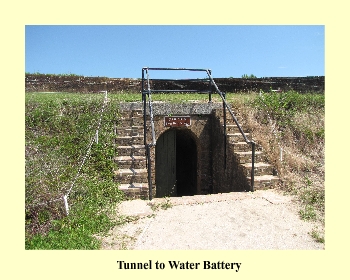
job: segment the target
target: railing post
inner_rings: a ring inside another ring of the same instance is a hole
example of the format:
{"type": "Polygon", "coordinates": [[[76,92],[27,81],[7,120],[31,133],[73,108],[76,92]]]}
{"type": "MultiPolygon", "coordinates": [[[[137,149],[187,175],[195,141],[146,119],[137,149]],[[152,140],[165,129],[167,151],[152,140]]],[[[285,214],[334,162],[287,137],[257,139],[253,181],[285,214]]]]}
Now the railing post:
{"type": "Polygon", "coordinates": [[[152,105],[151,90],[150,86],[149,75],[148,68],[146,68],[147,82],[148,90],[148,94],[149,110],[151,126],[152,141],[152,145],[155,145],[155,134],[154,127],[153,112],[152,105]]]}
{"type": "MultiPolygon", "coordinates": [[[[224,100],[223,102],[223,110],[224,126],[224,168],[226,171],[227,159],[227,139],[226,122],[226,106],[224,100]]],[[[225,101],[225,93],[223,93],[223,98],[225,101]]]]}
{"type": "Polygon", "coordinates": [[[150,117],[151,127],[152,141],[152,145],[155,145],[156,141],[155,143],[155,132],[154,123],[153,112],[152,103],[151,94],[150,92],[148,96],[149,100],[149,109],[150,117]]]}
{"type": "MultiPolygon", "coordinates": [[[[210,86],[209,99],[209,103],[213,102],[212,101],[213,86],[213,85],[210,79],[209,78],[210,86]]],[[[211,71],[209,68],[208,71],[210,74],[211,76],[211,71]]]]}
{"type": "Polygon", "coordinates": [[[255,158],[255,142],[252,141],[251,143],[252,147],[252,161],[251,176],[251,191],[254,192],[254,174],[255,172],[254,170],[255,166],[254,168],[255,158]]]}
{"type": "MultiPolygon", "coordinates": [[[[146,94],[145,92],[143,97],[144,103],[144,143],[146,150],[147,159],[146,163],[148,172],[148,176],[149,196],[149,200],[152,200],[152,172],[151,167],[152,169],[151,158],[151,152],[150,147],[154,146],[156,145],[155,138],[153,115],[152,102],[150,84],[149,78],[149,74],[148,72],[149,68],[143,68],[146,70],[147,80],[147,91],[149,106],[149,111],[151,124],[152,142],[151,144],[147,144],[146,133],[147,126],[146,125],[146,111],[147,105],[146,98],[146,94]]],[[[144,81],[144,72],[142,72],[142,77],[144,81]]],[[[143,85],[142,83],[142,87],[143,89],[143,85]]]]}
{"type": "Polygon", "coordinates": [[[147,94],[143,93],[143,111],[145,112],[143,112],[144,130],[144,145],[148,144],[147,143],[147,132],[146,117],[146,95],[147,94]]]}
{"type": "Polygon", "coordinates": [[[142,85],[141,83],[142,89],[141,88],[142,94],[143,110],[143,114],[144,130],[144,144],[145,146],[147,142],[146,139],[147,134],[146,133],[147,129],[146,122],[146,93],[144,91],[144,67],[142,70],[142,85]]]}
{"type": "Polygon", "coordinates": [[[144,101],[144,68],[142,68],[142,74],[141,89],[142,97],[142,101],[144,101]]]}
{"type": "Polygon", "coordinates": [[[147,160],[148,164],[148,177],[149,193],[149,200],[152,200],[153,196],[152,189],[153,188],[152,185],[151,167],[151,153],[150,149],[151,145],[146,145],[147,160]]]}

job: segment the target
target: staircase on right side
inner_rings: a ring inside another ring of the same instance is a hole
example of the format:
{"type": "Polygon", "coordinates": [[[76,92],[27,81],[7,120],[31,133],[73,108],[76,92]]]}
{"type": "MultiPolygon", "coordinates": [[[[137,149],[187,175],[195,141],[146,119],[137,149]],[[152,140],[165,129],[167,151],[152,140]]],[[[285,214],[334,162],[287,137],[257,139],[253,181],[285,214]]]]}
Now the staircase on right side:
{"type": "MultiPolygon", "coordinates": [[[[226,151],[222,152],[222,145],[220,148],[220,143],[216,143],[217,149],[219,153],[223,153],[222,157],[225,157],[224,167],[225,171],[221,173],[226,179],[226,182],[222,181],[224,184],[228,185],[232,182],[234,184],[233,189],[229,186],[227,191],[240,191],[244,190],[249,191],[251,187],[252,150],[252,146],[246,143],[239,129],[232,118],[227,111],[226,126],[226,151]]],[[[280,180],[275,169],[271,164],[267,163],[266,156],[262,148],[256,145],[254,168],[254,190],[273,188],[280,180]]],[[[215,123],[220,127],[215,129],[217,129],[218,138],[218,142],[224,142],[225,135],[224,124],[223,109],[216,109],[214,112],[215,123]]],[[[236,115],[239,124],[244,123],[241,117],[236,115]]],[[[251,139],[251,135],[245,132],[246,138],[251,139]]],[[[219,178],[218,181],[225,179],[219,178]]]]}

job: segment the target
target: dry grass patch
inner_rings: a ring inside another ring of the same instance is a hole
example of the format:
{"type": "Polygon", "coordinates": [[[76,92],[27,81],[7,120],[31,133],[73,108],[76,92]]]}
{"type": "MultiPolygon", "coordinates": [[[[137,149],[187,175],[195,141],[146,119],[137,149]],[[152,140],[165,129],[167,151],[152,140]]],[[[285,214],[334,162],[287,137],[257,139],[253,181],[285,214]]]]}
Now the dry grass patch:
{"type": "Polygon", "coordinates": [[[321,224],[320,229],[313,231],[312,236],[319,236],[318,240],[322,240],[324,223],[325,199],[324,191],[325,169],[325,157],[324,124],[325,120],[324,101],[324,96],[314,94],[281,93],[241,98],[240,102],[233,102],[234,109],[241,114],[244,120],[243,127],[250,132],[254,140],[265,152],[267,161],[275,167],[281,179],[279,188],[288,193],[295,195],[296,200],[301,204],[299,214],[302,219],[315,221],[321,224]]]}

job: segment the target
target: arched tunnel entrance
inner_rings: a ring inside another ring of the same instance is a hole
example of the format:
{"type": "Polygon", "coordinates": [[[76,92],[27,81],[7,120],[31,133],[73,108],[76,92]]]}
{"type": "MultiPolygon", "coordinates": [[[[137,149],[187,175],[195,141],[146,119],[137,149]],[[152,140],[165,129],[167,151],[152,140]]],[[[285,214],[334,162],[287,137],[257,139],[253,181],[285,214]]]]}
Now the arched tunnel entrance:
{"type": "Polygon", "coordinates": [[[169,129],[160,136],[157,141],[155,154],[156,174],[156,197],[173,196],[180,196],[193,195],[197,194],[197,146],[191,131],[187,129],[169,129]]]}

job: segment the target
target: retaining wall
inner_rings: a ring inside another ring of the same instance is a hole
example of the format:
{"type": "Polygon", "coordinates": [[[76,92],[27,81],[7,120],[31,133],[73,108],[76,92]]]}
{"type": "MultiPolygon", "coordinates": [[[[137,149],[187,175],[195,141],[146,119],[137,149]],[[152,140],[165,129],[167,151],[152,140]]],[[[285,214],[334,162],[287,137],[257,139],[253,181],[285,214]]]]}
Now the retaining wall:
{"type": "MultiPolygon", "coordinates": [[[[141,79],[119,78],[94,77],[74,76],[66,76],[35,74],[25,74],[25,92],[71,92],[92,93],[106,90],[111,93],[116,92],[141,92],[141,79]]],[[[213,78],[221,91],[226,92],[258,92],[261,90],[265,92],[272,90],[288,91],[292,90],[302,93],[313,92],[320,93],[324,93],[325,89],[325,76],[318,76],[316,77],[276,77],[251,79],[235,78],[213,78]]],[[[209,84],[200,80],[167,81],[158,79],[159,80],[151,80],[152,85],[152,89],[192,89],[209,90],[209,84]]]]}

